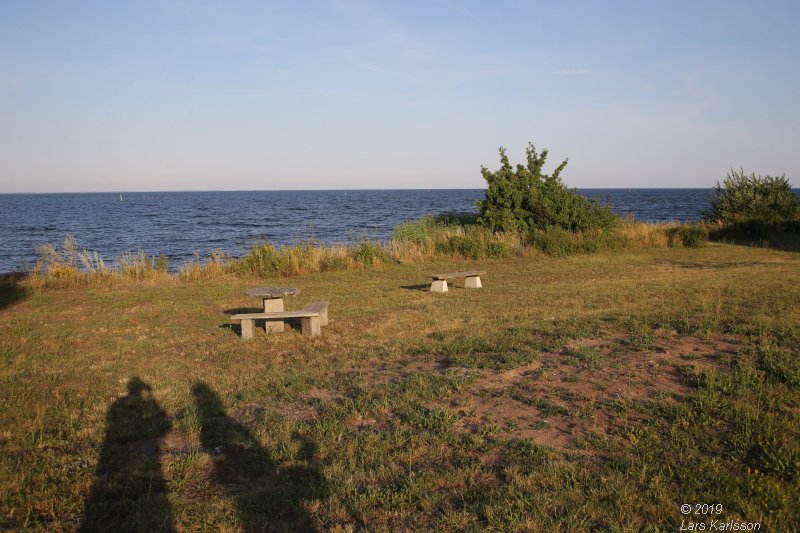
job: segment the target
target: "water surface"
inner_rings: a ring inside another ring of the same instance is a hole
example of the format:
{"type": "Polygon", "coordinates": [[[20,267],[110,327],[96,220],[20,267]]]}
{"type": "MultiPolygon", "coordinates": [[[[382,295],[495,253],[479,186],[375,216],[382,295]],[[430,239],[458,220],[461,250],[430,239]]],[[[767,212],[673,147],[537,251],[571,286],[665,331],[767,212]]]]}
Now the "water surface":
{"type": "MultiPolygon", "coordinates": [[[[442,212],[474,210],[475,201],[484,197],[484,189],[438,190],[279,191],[193,192],[40,194],[0,194],[0,273],[31,268],[35,260],[35,245],[41,243],[61,244],[66,233],[74,235],[82,246],[112,260],[126,252],[142,250],[150,254],[169,256],[174,267],[199,255],[205,257],[213,250],[221,250],[230,256],[241,256],[253,244],[268,241],[276,245],[291,244],[310,238],[327,243],[351,242],[365,236],[372,239],[387,240],[393,227],[404,221],[442,212]]],[[[646,221],[697,220],[707,206],[709,189],[583,189],[578,192],[607,200],[617,213],[646,221]]]]}

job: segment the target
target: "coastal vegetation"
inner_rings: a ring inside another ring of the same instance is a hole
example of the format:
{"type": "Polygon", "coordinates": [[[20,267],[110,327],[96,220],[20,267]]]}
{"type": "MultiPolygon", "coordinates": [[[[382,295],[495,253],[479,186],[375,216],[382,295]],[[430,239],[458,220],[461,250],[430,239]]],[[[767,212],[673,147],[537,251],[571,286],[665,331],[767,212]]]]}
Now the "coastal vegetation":
{"type": "Polygon", "coordinates": [[[712,193],[709,210],[704,214],[704,218],[711,226],[711,238],[733,242],[757,243],[767,241],[792,246],[800,232],[800,200],[785,177],[762,176],[755,173],[748,175],[742,169],[729,172],[722,184],[718,183],[712,193]]]}
{"type": "Polygon", "coordinates": [[[481,225],[456,221],[469,216],[449,214],[445,216],[430,216],[398,225],[388,243],[364,239],[353,244],[330,245],[310,240],[294,245],[276,247],[268,242],[256,245],[242,258],[230,258],[220,251],[211,253],[206,259],[199,256],[171,271],[167,256],[155,256],[142,252],[125,254],[115,260],[105,260],[96,252],[81,248],[73,236],[67,235],[62,246],[48,244],[37,248],[40,259],[29,274],[28,283],[34,285],[66,286],[72,284],[101,283],[119,279],[143,280],[161,278],[173,278],[177,280],[208,279],[215,277],[292,276],[339,270],[379,268],[387,265],[415,263],[446,259],[472,259],[548,255],[561,256],[610,250],[629,250],[703,245],[708,234],[704,226],[672,223],[650,224],[622,220],[612,229],[595,229],[584,231],[570,231],[554,226],[527,234],[519,232],[495,232],[481,225]]]}
{"type": "Polygon", "coordinates": [[[705,214],[704,218],[709,221],[730,224],[753,221],[777,225],[791,223],[800,221],[800,200],[792,190],[790,183],[785,176],[776,177],[764,176],[754,173],[746,175],[743,169],[730,171],[722,184],[718,182],[712,192],[709,209],[705,214]]]}
{"type": "Polygon", "coordinates": [[[533,144],[529,144],[526,150],[527,165],[518,164],[514,170],[507,156],[505,148],[499,148],[501,168],[494,172],[482,166],[481,172],[487,183],[486,199],[477,203],[480,213],[478,221],[487,228],[496,231],[519,231],[529,235],[555,228],[572,232],[612,229],[620,220],[611,210],[609,206],[601,204],[598,200],[579,195],[576,190],[567,188],[559,176],[567,165],[566,159],[549,175],[542,172],[549,151],[537,152],[533,144]]]}

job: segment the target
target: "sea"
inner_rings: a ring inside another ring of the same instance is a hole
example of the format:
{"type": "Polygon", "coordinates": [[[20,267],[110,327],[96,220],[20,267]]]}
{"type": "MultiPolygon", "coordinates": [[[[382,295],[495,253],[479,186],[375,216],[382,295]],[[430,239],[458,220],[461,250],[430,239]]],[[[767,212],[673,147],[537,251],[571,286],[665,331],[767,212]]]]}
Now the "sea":
{"type": "MultiPolygon", "coordinates": [[[[129,251],[168,256],[173,269],[189,261],[204,260],[213,251],[223,251],[227,257],[243,256],[251,246],[268,241],[275,245],[292,245],[308,239],[324,243],[351,243],[364,238],[387,241],[398,224],[427,215],[456,211],[476,211],[475,202],[486,195],[483,189],[415,190],[244,191],[17,194],[0,194],[0,272],[28,271],[36,262],[36,245],[48,243],[60,246],[67,234],[73,235],[81,247],[98,253],[110,262],[129,251]]],[[[711,189],[578,189],[579,193],[607,202],[616,213],[642,221],[690,221],[700,219],[708,204],[711,189]]]]}

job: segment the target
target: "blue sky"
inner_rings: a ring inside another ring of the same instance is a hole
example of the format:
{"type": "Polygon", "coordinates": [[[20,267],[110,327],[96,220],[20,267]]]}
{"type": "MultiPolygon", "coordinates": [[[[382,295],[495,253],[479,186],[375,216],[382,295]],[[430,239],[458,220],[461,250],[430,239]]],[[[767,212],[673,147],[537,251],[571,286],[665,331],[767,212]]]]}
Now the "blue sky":
{"type": "Polygon", "coordinates": [[[571,162],[561,177],[572,187],[711,187],[732,167],[768,174],[786,174],[796,187],[800,182],[800,149],[800,3],[759,1],[636,1],[538,2],[433,0],[393,2],[350,0],[264,2],[148,1],[5,1],[0,6],[0,192],[385,188],[483,188],[480,166],[498,167],[497,147],[507,145],[512,160],[522,161],[528,140],[551,151],[550,169],[567,156],[571,162]]]}

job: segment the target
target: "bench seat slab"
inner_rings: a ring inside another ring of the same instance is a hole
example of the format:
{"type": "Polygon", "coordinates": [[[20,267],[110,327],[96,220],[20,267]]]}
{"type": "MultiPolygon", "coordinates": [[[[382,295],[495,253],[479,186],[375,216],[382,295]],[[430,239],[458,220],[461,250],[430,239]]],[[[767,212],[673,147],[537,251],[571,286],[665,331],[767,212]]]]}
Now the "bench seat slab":
{"type": "Polygon", "coordinates": [[[301,310],[299,311],[291,311],[262,313],[250,313],[233,315],[230,319],[235,321],[248,319],[265,320],[271,320],[289,318],[299,318],[315,316],[319,316],[320,313],[301,310]]]}
{"type": "Polygon", "coordinates": [[[487,271],[465,271],[463,272],[455,272],[436,274],[429,276],[435,280],[445,280],[453,278],[467,278],[475,276],[485,275],[487,271]]]}
{"type": "Polygon", "coordinates": [[[242,339],[252,339],[254,336],[256,320],[266,320],[265,327],[267,332],[283,331],[283,318],[300,318],[302,334],[308,336],[316,336],[320,334],[321,317],[320,313],[302,310],[300,311],[238,314],[231,317],[231,320],[241,322],[241,329],[242,339]],[[280,329],[269,327],[274,323],[280,324],[280,329]]]}

